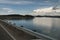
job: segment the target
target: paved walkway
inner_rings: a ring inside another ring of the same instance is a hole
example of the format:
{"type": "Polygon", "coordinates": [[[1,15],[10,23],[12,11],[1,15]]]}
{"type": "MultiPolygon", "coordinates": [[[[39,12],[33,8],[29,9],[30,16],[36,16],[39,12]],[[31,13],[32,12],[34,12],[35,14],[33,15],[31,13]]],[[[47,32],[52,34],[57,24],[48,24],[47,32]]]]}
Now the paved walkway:
{"type": "Polygon", "coordinates": [[[6,23],[0,22],[0,25],[7,33],[13,40],[29,40],[37,38],[36,37],[29,34],[21,30],[19,30],[11,25],[10,25],[6,23]]]}

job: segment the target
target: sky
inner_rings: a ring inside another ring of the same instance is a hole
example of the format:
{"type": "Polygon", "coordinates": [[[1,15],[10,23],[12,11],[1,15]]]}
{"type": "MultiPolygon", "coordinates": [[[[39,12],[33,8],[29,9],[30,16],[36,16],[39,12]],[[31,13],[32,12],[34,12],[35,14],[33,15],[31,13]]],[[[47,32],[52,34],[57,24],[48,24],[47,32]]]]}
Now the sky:
{"type": "MultiPolygon", "coordinates": [[[[53,12],[52,8],[54,8],[52,7],[56,5],[55,4],[60,0],[0,0],[0,15],[4,15],[13,14],[17,14],[28,15],[32,15],[30,14],[35,15],[42,15],[53,12]]],[[[60,12],[59,8],[58,10],[55,11],[60,12]]]]}

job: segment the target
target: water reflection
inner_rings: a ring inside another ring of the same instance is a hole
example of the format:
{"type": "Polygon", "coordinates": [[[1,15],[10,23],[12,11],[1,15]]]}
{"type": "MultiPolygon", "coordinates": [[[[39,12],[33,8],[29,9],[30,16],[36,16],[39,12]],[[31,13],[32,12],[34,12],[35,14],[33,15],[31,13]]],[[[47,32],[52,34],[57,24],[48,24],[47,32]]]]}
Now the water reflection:
{"type": "Polygon", "coordinates": [[[59,37],[60,33],[60,18],[55,18],[51,21],[53,22],[51,30],[50,35],[51,36],[58,39],[59,40],[60,40],[60,35],[59,37]]]}
{"type": "Polygon", "coordinates": [[[37,28],[41,29],[39,28],[41,28],[42,32],[44,33],[48,32],[46,33],[49,33],[52,27],[52,18],[46,18],[42,17],[44,18],[36,18],[33,20],[33,24],[37,26],[37,28]]]}

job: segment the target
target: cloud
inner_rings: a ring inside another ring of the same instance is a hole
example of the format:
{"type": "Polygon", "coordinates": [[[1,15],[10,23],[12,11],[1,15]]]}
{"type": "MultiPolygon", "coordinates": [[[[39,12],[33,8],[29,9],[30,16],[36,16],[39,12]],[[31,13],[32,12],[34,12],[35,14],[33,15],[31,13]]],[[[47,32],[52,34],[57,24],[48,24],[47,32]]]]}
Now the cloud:
{"type": "Polygon", "coordinates": [[[46,13],[45,12],[51,12],[52,11],[52,7],[48,7],[50,8],[46,8],[34,10],[34,12],[38,13],[42,12],[46,13]],[[48,10],[49,11],[47,11],[47,10],[48,10]]]}
{"type": "Polygon", "coordinates": [[[15,11],[13,9],[9,8],[0,8],[0,15],[6,15],[11,14],[15,14],[15,11]]]}
{"type": "Polygon", "coordinates": [[[45,8],[33,10],[35,16],[36,15],[44,15],[49,14],[53,14],[53,12],[56,12],[56,14],[60,12],[60,9],[52,10],[53,7],[47,7],[49,8],[45,8]]]}
{"type": "Polygon", "coordinates": [[[44,15],[46,13],[52,12],[52,7],[47,7],[49,8],[45,8],[33,10],[34,14],[37,15],[42,15],[40,14],[44,15]]]}
{"type": "Polygon", "coordinates": [[[22,0],[17,1],[7,0],[0,0],[0,3],[5,4],[32,4],[34,2],[30,1],[20,1],[22,0]]]}
{"type": "Polygon", "coordinates": [[[7,11],[5,12],[12,13],[13,11],[13,10],[9,8],[2,8],[2,10],[7,11]]]}
{"type": "MultiPolygon", "coordinates": [[[[53,1],[51,0],[0,0],[0,3],[7,4],[32,4],[36,2],[38,3],[43,2],[51,2],[53,1]]],[[[55,0],[53,0],[54,3],[55,0]]]]}

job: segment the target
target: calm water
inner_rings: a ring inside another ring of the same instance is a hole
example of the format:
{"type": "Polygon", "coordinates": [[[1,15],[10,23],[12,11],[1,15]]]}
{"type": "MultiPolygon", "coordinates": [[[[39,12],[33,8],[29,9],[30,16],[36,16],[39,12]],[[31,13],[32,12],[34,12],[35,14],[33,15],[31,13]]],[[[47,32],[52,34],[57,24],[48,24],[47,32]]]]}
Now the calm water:
{"type": "Polygon", "coordinates": [[[34,30],[38,32],[38,33],[42,33],[46,35],[48,35],[52,37],[58,39],[56,40],[60,40],[60,35],[59,37],[60,31],[60,18],[51,18],[41,17],[37,17],[33,19],[28,19],[16,20],[7,20],[7,21],[12,23],[13,25],[15,22],[17,27],[24,26],[26,28],[34,31],[34,30]]]}

